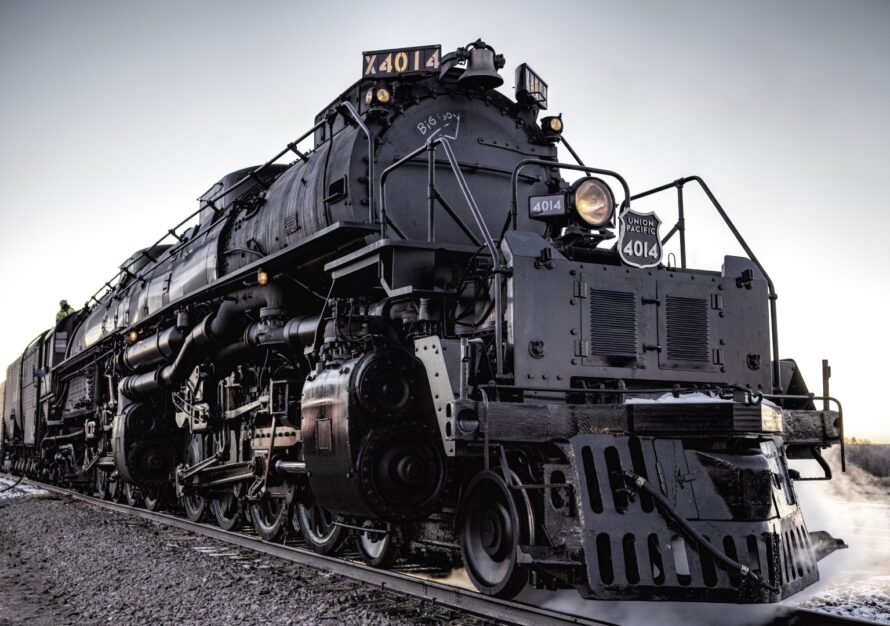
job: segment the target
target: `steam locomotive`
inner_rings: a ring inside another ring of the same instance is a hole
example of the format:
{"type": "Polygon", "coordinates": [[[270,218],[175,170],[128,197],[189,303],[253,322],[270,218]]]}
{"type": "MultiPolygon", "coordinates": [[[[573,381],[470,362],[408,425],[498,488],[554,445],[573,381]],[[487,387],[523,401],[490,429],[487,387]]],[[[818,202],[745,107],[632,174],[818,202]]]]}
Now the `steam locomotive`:
{"type": "Polygon", "coordinates": [[[620,173],[584,164],[564,137],[562,116],[546,116],[548,84],[525,63],[516,68],[515,98],[498,92],[505,60],[481,39],[442,56],[440,45],[364,52],[361,78],[320,113],[311,128],[265,164],[227,174],[199,198],[198,210],[154,244],[136,251],[86,305],[38,336],[7,370],[3,410],[2,461],[5,469],[148,507],[179,506],[192,521],[210,518],[227,530],[248,522],[267,540],[298,531],[313,550],[334,555],[350,537],[368,563],[385,568],[406,554],[461,563],[480,592],[509,599],[529,585],[551,589],[573,587],[589,598],[774,602],[818,580],[817,560],[842,543],[805,527],[792,482],[807,478],[789,467],[789,458],[815,459],[831,477],[819,450],[843,442],[841,409],[830,410],[826,375],[821,396],[809,392],[794,362],[779,358],[774,285],[704,181],[691,176],[634,196],[620,173]],[[687,268],[683,192],[693,184],[702,188],[748,255],[727,256],[720,271],[687,268]],[[632,200],[666,191],[678,193],[678,222],[663,236],[659,216],[631,209],[632,200]],[[677,236],[681,262],[664,257],[664,243],[677,236]]]}

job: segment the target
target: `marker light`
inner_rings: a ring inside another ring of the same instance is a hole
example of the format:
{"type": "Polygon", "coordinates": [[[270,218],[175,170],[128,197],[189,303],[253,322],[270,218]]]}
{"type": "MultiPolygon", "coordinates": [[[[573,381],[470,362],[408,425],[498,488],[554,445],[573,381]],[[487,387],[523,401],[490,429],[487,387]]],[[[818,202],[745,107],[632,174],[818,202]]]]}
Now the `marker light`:
{"type": "Polygon", "coordinates": [[[268,283],[269,279],[268,274],[263,270],[259,270],[257,274],[257,282],[260,286],[264,286],[268,283]]]}
{"type": "Polygon", "coordinates": [[[138,334],[136,330],[131,330],[128,334],[127,339],[131,344],[135,343],[138,339],[138,334]]]}
{"type": "Polygon", "coordinates": [[[614,209],[614,197],[609,187],[600,179],[587,177],[577,181],[572,187],[575,210],[580,218],[589,225],[595,227],[603,226],[611,219],[614,209]]]}
{"type": "Polygon", "coordinates": [[[545,134],[552,135],[558,135],[562,133],[564,127],[561,118],[556,116],[543,117],[541,121],[541,127],[545,134]]]}
{"type": "Polygon", "coordinates": [[[365,94],[365,104],[369,106],[376,104],[381,104],[386,105],[391,101],[392,95],[388,88],[383,87],[371,87],[365,94]]]}

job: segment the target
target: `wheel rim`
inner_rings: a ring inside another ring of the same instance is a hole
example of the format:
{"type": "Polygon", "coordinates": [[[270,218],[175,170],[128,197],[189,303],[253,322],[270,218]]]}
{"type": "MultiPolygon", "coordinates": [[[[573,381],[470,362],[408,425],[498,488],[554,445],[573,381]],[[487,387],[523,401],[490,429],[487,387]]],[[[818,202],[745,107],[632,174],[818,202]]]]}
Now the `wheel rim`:
{"type": "Polygon", "coordinates": [[[467,572],[474,585],[485,594],[503,597],[512,597],[525,586],[525,572],[516,565],[516,547],[521,543],[528,541],[529,516],[523,502],[516,499],[501,477],[491,472],[482,472],[473,479],[468,487],[459,520],[461,550],[467,572]]]}
{"type": "Polygon", "coordinates": [[[265,540],[270,541],[277,539],[284,527],[286,519],[286,512],[287,508],[283,500],[279,498],[264,497],[258,502],[252,504],[250,508],[250,512],[253,525],[257,531],[265,540]]]}
{"type": "Polygon", "coordinates": [[[365,562],[375,568],[387,569],[394,564],[398,556],[398,548],[394,536],[388,532],[380,532],[380,528],[375,526],[370,522],[364,522],[363,527],[369,530],[356,532],[356,545],[365,562]]]}
{"type": "Polygon", "coordinates": [[[232,530],[239,526],[241,519],[240,504],[238,499],[233,494],[215,495],[211,501],[211,509],[218,525],[225,530],[232,530]]]}
{"type": "MultiPolygon", "coordinates": [[[[188,519],[195,522],[201,521],[206,512],[207,506],[207,500],[199,494],[191,490],[187,490],[181,498],[182,505],[186,512],[188,519]]],[[[203,446],[203,441],[201,435],[193,435],[189,439],[185,456],[186,458],[186,466],[190,467],[204,459],[203,446]]]]}
{"type": "Polygon", "coordinates": [[[141,502],[141,495],[133,483],[125,482],[123,484],[123,496],[129,506],[134,507],[138,507],[141,502]]]}
{"type": "Polygon", "coordinates": [[[303,537],[314,551],[324,554],[333,554],[339,547],[345,535],[345,529],[335,523],[336,517],[333,513],[315,504],[307,505],[298,502],[297,509],[303,537]]]}
{"type": "Polygon", "coordinates": [[[379,559],[387,550],[391,544],[391,538],[389,534],[383,534],[376,532],[360,532],[358,538],[362,554],[368,559],[373,560],[379,559]]]}
{"type": "Polygon", "coordinates": [[[157,511],[160,507],[163,487],[153,487],[149,488],[143,489],[143,503],[146,509],[152,511],[157,511]]]}

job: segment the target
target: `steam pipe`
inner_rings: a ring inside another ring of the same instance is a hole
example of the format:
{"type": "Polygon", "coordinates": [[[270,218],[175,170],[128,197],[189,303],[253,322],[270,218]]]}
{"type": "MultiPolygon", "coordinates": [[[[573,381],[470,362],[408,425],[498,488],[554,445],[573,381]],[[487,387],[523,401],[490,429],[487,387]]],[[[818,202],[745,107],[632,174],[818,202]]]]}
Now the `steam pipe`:
{"type": "Polygon", "coordinates": [[[128,398],[137,399],[165,387],[181,383],[198,363],[215,347],[236,333],[240,314],[263,305],[267,316],[280,314],[283,309],[283,291],[276,285],[267,285],[250,287],[234,292],[224,301],[215,314],[211,313],[195,326],[187,336],[173,363],[153,371],[124,378],[120,385],[121,392],[128,398]]]}
{"type": "Polygon", "coordinates": [[[242,340],[247,347],[256,347],[262,345],[284,344],[289,348],[296,350],[312,343],[320,320],[320,315],[294,317],[282,325],[275,326],[262,322],[252,324],[245,329],[242,340]]]}
{"type": "Polygon", "coordinates": [[[262,304],[268,309],[274,310],[279,314],[283,309],[284,299],[282,289],[278,286],[270,283],[266,285],[244,288],[233,293],[224,301],[213,318],[209,329],[211,336],[217,339],[223,339],[232,331],[233,323],[239,314],[256,308],[262,304]]]}
{"type": "Polygon", "coordinates": [[[124,366],[131,371],[137,371],[144,368],[173,358],[178,352],[184,339],[179,329],[174,326],[140,341],[127,348],[123,354],[122,361],[124,366]]]}

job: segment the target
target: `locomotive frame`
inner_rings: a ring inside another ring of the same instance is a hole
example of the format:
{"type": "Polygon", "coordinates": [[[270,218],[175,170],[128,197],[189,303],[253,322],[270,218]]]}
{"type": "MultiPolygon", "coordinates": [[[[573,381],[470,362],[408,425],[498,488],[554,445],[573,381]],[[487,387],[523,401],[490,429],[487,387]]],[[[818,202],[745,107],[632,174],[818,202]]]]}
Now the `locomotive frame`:
{"type": "Polygon", "coordinates": [[[589,598],[768,602],[782,599],[818,580],[817,560],[841,545],[824,533],[808,533],[795,495],[789,458],[813,458],[831,476],[820,449],[843,442],[843,408],[829,393],[825,368],[821,397],[809,392],[794,361],[779,359],[775,286],[703,179],[691,176],[635,195],[619,172],[585,165],[564,138],[562,116],[542,118],[548,87],[526,64],[519,67],[515,101],[495,91],[505,60],[481,40],[443,56],[432,46],[367,54],[424,54],[423,70],[363,63],[363,77],[321,113],[313,126],[263,165],[228,174],[199,198],[199,208],[152,245],[136,252],[85,306],[36,338],[6,372],[1,457],[7,470],[80,487],[147,507],[180,506],[191,520],[211,517],[228,530],[248,521],[269,541],[298,530],[313,550],[333,555],[351,533],[367,562],[385,568],[407,552],[462,564],[482,593],[510,598],[527,587],[574,587],[589,598]],[[727,256],[721,271],[692,270],[686,264],[684,186],[698,183],[748,256],[727,256]],[[677,189],[678,220],[658,243],[654,262],[632,263],[607,242],[614,238],[615,214],[631,215],[631,200],[677,189]],[[660,263],[661,247],[679,236],[681,266],[660,263]],[[556,199],[543,214],[519,210],[541,196],[556,199]],[[561,177],[565,171],[580,173],[589,193],[561,177]],[[604,179],[616,181],[624,195],[619,205],[604,179]],[[559,162],[556,145],[564,145],[576,162],[559,162]]]}

